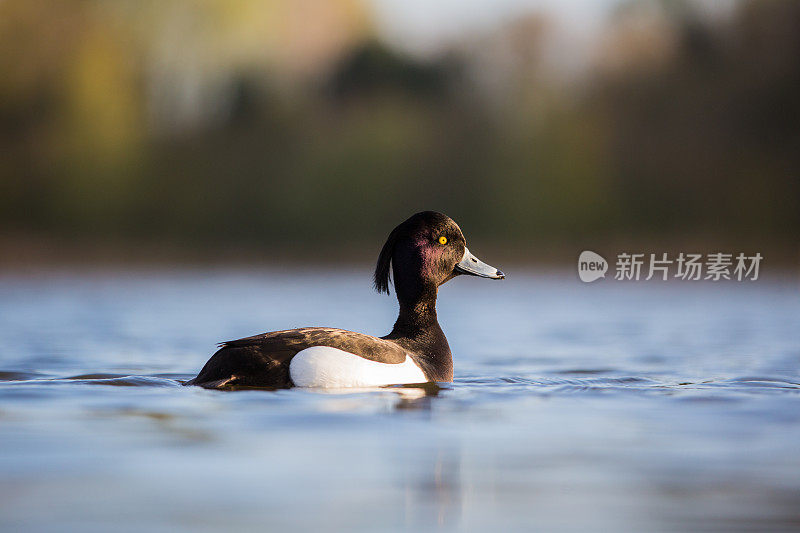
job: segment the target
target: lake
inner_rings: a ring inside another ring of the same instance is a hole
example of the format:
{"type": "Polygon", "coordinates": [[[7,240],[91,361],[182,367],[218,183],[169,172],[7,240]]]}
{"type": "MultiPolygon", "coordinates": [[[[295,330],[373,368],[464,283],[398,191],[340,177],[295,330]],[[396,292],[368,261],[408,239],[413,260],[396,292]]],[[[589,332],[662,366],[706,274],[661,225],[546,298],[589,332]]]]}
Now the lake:
{"type": "Polygon", "coordinates": [[[455,381],[438,387],[343,391],[283,390],[212,391],[179,385],[198,371],[220,342],[261,332],[310,325],[332,326],[381,335],[391,330],[397,301],[370,291],[370,272],[339,267],[329,270],[277,269],[191,269],[3,274],[0,283],[0,529],[11,531],[182,531],[241,530],[464,531],[563,530],[600,531],[767,531],[800,528],[800,288],[796,280],[761,280],[754,282],[580,282],[573,273],[514,272],[501,282],[461,277],[440,290],[439,317],[455,357],[455,381]]]}

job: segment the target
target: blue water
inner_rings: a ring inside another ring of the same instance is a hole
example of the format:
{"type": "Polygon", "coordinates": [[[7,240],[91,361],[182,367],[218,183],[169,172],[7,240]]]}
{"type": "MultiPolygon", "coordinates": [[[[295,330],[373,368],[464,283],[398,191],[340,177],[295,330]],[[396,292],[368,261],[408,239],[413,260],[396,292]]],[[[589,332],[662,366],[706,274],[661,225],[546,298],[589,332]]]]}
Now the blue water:
{"type": "Polygon", "coordinates": [[[107,531],[305,530],[400,531],[406,530],[761,531],[800,529],[800,287],[796,281],[761,280],[748,283],[580,283],[574,276],[513,273],[503,283],[462,277],[442,287],[438,315],[454,352],[456,379],[438,389],[403,388],[335,393],[305,390],[220,392],[179,386],[203,365],[218,341],[302,325],[328,325],[377,334],[387,333],[396,313],[394,300],[371,292],[368,271],[176,270],[170,271],[4,274],[0,284],[0,530],[107,531]]]}

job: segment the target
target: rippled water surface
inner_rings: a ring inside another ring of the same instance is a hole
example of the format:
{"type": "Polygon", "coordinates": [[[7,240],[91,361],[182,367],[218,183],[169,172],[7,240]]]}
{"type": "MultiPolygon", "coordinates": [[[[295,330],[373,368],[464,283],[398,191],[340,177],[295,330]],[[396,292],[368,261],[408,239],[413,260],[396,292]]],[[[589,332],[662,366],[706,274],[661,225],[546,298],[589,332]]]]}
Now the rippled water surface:
{"type": "Polygon", "coordinates": [[[675,530],[767,531],[800,528],[800,291],[796,282],[704,283],[621,283],[608,280],[585,286],[572,277],[512,274],[503,282],[459,278],[441,289],[438,315],[455,355],[456,379],[439,387],[330,392],[304,390],[219,392],[180,386],[202,366],[218,341],[302,325],[328,325],[376,334],[386,334],[394,319],[395,300],[370,292],[368,272],[187,271],[2,276],[0,284],[0,529],[109,531],[174,530],[492,530],[670,531],[675,530]]]}

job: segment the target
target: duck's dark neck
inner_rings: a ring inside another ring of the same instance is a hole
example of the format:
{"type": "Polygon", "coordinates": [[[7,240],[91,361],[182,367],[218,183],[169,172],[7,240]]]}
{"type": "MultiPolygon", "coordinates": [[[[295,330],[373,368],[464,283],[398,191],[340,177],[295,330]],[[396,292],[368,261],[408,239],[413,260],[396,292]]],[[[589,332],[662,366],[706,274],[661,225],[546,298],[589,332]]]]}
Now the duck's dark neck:
{"type": "Polygon", "coordinates": [[[400,304],[399,314],[391,333],[384,338],[396,342],[411,352],[426,374],[432,381],[451,381],[453,374],[452,355],[446,338],[438,322],[436,310],[436,301],[438,289],[435,285],[423,286],[416,290],[407,290],[404,285],[396,283],[397,296],[400,304]]]}

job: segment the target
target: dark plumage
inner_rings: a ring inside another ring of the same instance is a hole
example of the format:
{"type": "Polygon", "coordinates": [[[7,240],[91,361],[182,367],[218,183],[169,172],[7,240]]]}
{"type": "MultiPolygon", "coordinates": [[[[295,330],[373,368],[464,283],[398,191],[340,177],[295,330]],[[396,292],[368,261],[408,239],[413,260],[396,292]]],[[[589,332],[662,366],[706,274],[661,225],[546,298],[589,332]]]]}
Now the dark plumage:
{"type": "Polygon", "coordinates": [[[370,361],[401,365],[408,355],[422,371],[428,381],[451,381],[453,374],[452,356],[447,340],[438,323],[435,306],[439,286],[461,273],[497,279],[504,278],[503,273],[477,260],[466,248],[466,242],[458,225],[447,216],[437,212],[422,212],[414,215],[398,226],[391,232],[380,253],[374,275],[375,289],[388,294],[391,276],[400,306],[398,318],[391,332],[382,338],[334,328],[310,327],[266,333],[223,343],[195,378],[185,384],[211,388],[250,387],[284,388],[293,386],[290,367],[292,358],[306,348],[317,346],[336,348],[370,361]]]}

